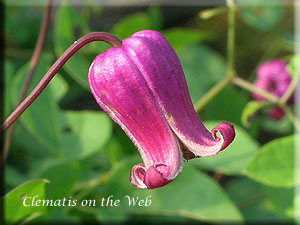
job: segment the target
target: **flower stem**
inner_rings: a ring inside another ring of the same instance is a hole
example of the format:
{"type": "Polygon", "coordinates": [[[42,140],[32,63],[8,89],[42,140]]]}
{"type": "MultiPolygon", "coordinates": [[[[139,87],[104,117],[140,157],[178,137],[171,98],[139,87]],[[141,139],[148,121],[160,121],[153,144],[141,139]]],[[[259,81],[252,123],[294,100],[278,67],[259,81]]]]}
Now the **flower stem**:
{"type": "Polygon", "coordinates": [[[57,60],[48,71],[30,94],[26,98],[9,116],[3,123],[0,128],[0,135],[6,131],[20,116],[34,101],[41,93],[55,75],[62,67],[68,60],[69,58],[85,45],[91,42],[96,41],[103,41],[115,47],[122,47],[122,41],[110,34],[103,32],[93,32],[95,33],[90,33],[82,37],[78,40],[73,43],[57,60]]]}
{"type": "MultiPolygon", "coordinates": [[[[46,6],[44,10],[42,22],[40,29],[39,35],[37,40],[33,54],[30,61],[29,68],[28,72],[27,73],[25,81],[23,84],[19,98],[19,104],[24,100],[28,88],[31,82],[34,72],[39,60],[40,55],[42,51],[46,37],[47,32],[49,25],[51,14],[51,0],[47,0],[46,2],[46,6]]],[[[8,132],[5,138],[4,143],[3,149],[1,157],[1,161],[0,163],[4,163],[8,154],[8,153],[13,136],[15,128],[15,123],[8,132]]]]}
{"type": "Polygon", "coordinates": [[[229,8],[228,17],[228,21],[227,44],[227,76],[233,77],[235,76],[234,61],[234,55],[235,37],[235,9],[234,4],[232,0],[227,0],[227,4],[229,8]]]}
{"type": "Polygon", "coordinates": [[[295,115],[290,108],[286,104],[286,102],[282,102],[279,98],[273,95],[268,92],[262,90],[256,87],[247,81],[244,80],[238,77],[234,77],[232,80],[232,82],[238,86],[250,91],[250,92],[258,94],[270,102],[274,103],[284,110],[287,115],[289,118],[293,123],[298,131],[300,132],[300,123],[298,119],[297,119],[295,115]]]}
{"type": "Polygon", "coordinates": [[[34,213],[29,216],[21,223],[20,224],[20,225],[24,225],[29,223],[30,222],[34,219],[38,217],[42,216],[42,214],[38,212],[39,213],[34,213]]]}
{"type": "Polygon", "coordinates": [[[196,112],[200,112],[203,107],[212,99],[222,90],[231,82],[232,78],[228,76],[225,76],[222,80],[210,89],[195,105],[194,107],[196,111],[196,112]]]}
{"type": "Polygon", "coordinates": [[[297,119],[295,115],[292,111],[290,107],[283,107],[283,109],[290,120],[294,123],[295,127],[298,131],[299,133],[300,131],[300,123],[298,119],[297,119]]]}
{"type": "Polygon", "coordinates": [[[221,91],[230,83],[232,78],[236,75],[234,67],[234,57],[235,35],[235,11],[234,4],[232,0],[227,0],[227,4],[229,8],[228,17],[228,23],[227,44],[227,73],[225,77],[218,83],[207,92],[194,106],[196,111],[197,112],[201,111],[202,108],[221,91]]]}
{"type": "Polygon", "coordinates": [[[257,93],[258,94],[267,100],[273,103],[279,103],[279,98],[278,98],[275,96],[266,91],[263,90],[256,87],[252,84],[249,82],[238,77],[234,77],[232,80],[232,82],[238,86],[243,88],[253,93],[257,93]]]}
{"type": "Polygon", "coordinates": [[[287,102],[295,91],[296,88],[298,83],[299,83],[299,81],[300,75],[296,75],[296,78],[292,79],[292,81],[288,89],[283,96],[282,96],[280,100],[281,104],[286,104],[287,102]]]}
{"type": "Polygon", "coordinates": [[[105,172],[100,176],[82,183],[76,186],[74,191],[72,194],[73,196],[76,195],[76,199],[80,199],[86,196],[89,192],[95,188],[100,185],[103,185],[107,183],[111,175],[111,170],[105,172]],[[77,191],[78,193],[78,194],[76,193],[77,191]]]}
{"type": "Polygon", "coordinates": [[[226,0],[227,6],[231,8],[235,7],[233,6],[235,5],[233,0],[226,0]]]}
{"type": "Polygon", "coordinates": [[[216,171],[213,176],[213,179],[217,182],[219,182],[223,176],[223,173],[220,171],[216,171]]]}

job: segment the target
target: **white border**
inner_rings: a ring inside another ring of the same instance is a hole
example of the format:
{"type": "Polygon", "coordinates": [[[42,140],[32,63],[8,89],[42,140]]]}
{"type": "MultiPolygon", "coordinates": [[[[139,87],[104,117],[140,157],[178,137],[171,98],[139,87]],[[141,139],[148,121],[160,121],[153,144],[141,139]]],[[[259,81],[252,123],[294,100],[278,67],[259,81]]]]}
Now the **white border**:
{"type": "MultiPolygon", "coordinates": [[[[135,6],[147,6],[151,5],[172,6],[215,6],[226,5],[226,0],[52,0],[52,5],[56,6],[65,3],[75,6],[128,6],[126,7],[135,6]]],[[[249,0],[242,5],[244,6],[258,5],[260,6],[277,5],[279,4],[290,5],[294,4],[294,0],[269,0],[253,1],[249,0]]],[[[4,0],[5,4],[9,6],[45,6],[45,0],[4,0]]]]}
{"type": "MultiPolygon", "coordinates": [[[[297,138],[295,138],[295,184],[296,182],[295,191],[295,216],[296,220],[300,225],[300,144],[299,131],[298,133],[296,129],[297,138]]],[[[295,53],[300,56],[300,0],[296,0],[295,3],[295,44],[295,53]]],[[[300,117],[300,90],[298,87],[296,90],[296,97],[295,112],[298,119],[299,121],[300,117]]],[[[299,64],[299,62],[298,61],[297,64],[297,68],[299,64]]]]}
{"type": "MultiPolygon", "coordinates": [[[[215,6],[226,5],[226,0],[151,0],[86,0],[52,0],[52,5],[57,6],[62,4],[67,3],[74,6],[115,6],[119,7],[126,6],[128,7],[133,6],[147,6],[151,5],[170,6],[215,6]]],[[[295,187],[295,217],[296,221],[300,224],[300,138],[295,138],[295,180],[297,185],[295,187]]],[[[280,4],[289,5],[295,5],[295,44],[295,53],[300,56],[300,0],[282,0],[280,4]]],[[[44,7],[45,3],[45,0],[4,0],[5,5],[10,6],[40,6],[44,7]]],[[[300,120],[300,88],[297,88],[296,99],[295,112],[298,119],[300,120]]],[[[278,4],[276,0],[261,0],[260,5],[266,6],[267,5],[274,5],[278,4]]],[[[257,5],[258,1],[254,1],[253,4],[248,0],[248,4],[242,6],[257,5]]],[[[296,134],[300,134],[295,130],[296,134]]]]}

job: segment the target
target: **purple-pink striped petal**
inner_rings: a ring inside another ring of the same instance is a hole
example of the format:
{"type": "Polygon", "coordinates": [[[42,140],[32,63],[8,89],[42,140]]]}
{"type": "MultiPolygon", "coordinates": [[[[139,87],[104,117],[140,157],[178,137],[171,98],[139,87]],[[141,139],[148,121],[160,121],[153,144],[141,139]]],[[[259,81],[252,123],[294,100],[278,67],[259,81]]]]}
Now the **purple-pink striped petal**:
{"type": "Polygon", "coordinates": [[[182,158],[190,159],[195,157],[212,156],[225,148],[233,141],[235,134],[233,126],[226,122],[221,123],[210,132],[203,125],[193,107],[184,75],[178,58],[172,48],[161,34],[155,31],[146,30],[138,32],[123,41],[122,48],[111,48],[94,59],[89,71],[89,84],[92,92],[99,105],[106,111],[115,122],[119,124],[136,146],[141,154],[144,164],[135,165],[130,172],[130,183],[137,188],[146,188],[151,189],[163,186],[174,180],[181,168],[182,158]],[[220,138],[216,134],[220,132],[220,138]]]}
{"type": "Polygon", "coordinates": [[[194,109],[188,90],[187,84],[185,78],[180,62],[175,52],[171,46],[159,32],[146,30],[135,33],[132,37],[124,40],[124,47],[134,62],[146,81],[153,93],[169,125],[180,140],[196,157],[213,156],[228,146],[232,141],[235,135],[233,126],[227,123],[222,125],[222,129],[221,138],[217,138],[208,131],[202,123],[194,109]]]}
{"type": "Polygon", "coordinates": [[[143,76],[129,56],[124,45],[122,48],[112,48],[96,57],[91,66],[89,72],[89,84],[92,92],[99,105],[103,108],[115,122],[119,124],[136,146],[141,154],[144,164],[135,166],[132,171],[130,180],[133,185],[142,188],[155,188],[155,185],[162,186],[159,182],[147,185],[143,179],[150,179],[147,177],[153,177],[153,169],[151,169],[148,175],[148,169],[157,164],[166,166],[156,166],[156,170],[161,174],[166,181],[163,181],[164,184],[175,178],[181,167],[182,159],[181,152],[178,143],[171,130],[162,116],[157,103],[143,76]],[[145,176],[141,176],[143,170],[145,176]]]}

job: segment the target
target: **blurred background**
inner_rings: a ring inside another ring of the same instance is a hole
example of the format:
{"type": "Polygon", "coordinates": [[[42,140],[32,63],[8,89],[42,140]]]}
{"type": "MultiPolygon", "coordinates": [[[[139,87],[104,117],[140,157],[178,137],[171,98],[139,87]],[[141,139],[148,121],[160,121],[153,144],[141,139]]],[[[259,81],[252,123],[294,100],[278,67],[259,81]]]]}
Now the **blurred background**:
{"type": "MultiPolygon", "coordinates": [[[[30,223],[65,222],[79,223],[86,221],[98,224],[115,222],[141,223],[175,222],[189,224],[197,223],[250,222],[291,222],[295,219],[294,172],[294,130],[293,125],[286,116],[277,121],[267,116],[268,107],[256,112],[245,125],[242,121],[242,114],[251,98],[251,93],[232,84],[227,86],[199,112],[199,117],[210,130],[221,121],[234,123],[237,135],[234,142],[225,150],[215,157],[194,159],[183,163],[183,170],[174,181],[165,187],[153,190],[137,190],[129,184],[129,172],[133,165],[142,161],[137,150],[121,128],[102,111],[91,94],[87,80],[88,69],[94,57],[109,48],[108,44],[98,42],[87,45],[72,57],[39,97],[18,121],[10,147],[5,172],[6,207],[5,214],[8,224],[18,223],[25,220],[30,223]],[[96,199],[99,203],[102,198],[112,195],[123,202],[120,207],[86,207],[78,205],[69,207],[23,207],[21,193],[41,199],[77,199],[78,203],[85,199],[96,199]],[[151,194],[152,205],[148,207],[128,206],[125,195],[144,199],[151,194]]],[[[225,3],[216,5],[202,4],[187,6],[153,4],[145,6],[92,6],[85,1],[75,6],[62,1],[60,5],[54,4],[44,47],[28,92],[33,88],[59,56],[76,40],[85,34],[95,31],[105,31],[123,39],[140,30],[151,29],[161,32],[177,52],[186,76],[191,97],[194,104],[212,87],[226,75],[227,61],[228,8],[225,3]]],[[[256,79],[256,67],[264,61],[276,58],[289,61],[294,54],[294,5],[275,0],[269,5],[248,4],[246,0],[235,1],[235,69],[239,77],[252,82],[256,79]]],[[[5,6],[5,118],[15,108],[36,42],[43,16],[44,7],[28,5],[17,6],[9,4],[5,6]]]]}

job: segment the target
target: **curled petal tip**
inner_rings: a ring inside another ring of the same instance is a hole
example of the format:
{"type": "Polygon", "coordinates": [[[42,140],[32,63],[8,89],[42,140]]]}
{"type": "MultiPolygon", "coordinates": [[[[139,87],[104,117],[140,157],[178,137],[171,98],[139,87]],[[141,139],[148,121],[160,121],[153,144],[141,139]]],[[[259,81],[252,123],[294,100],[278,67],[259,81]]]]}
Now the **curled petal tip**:
{"type": "Polygon", "coordinates": [[[218,131],[222,137],[223,141],[223,143],[219,151],[221,151],[224,149],[234,140],[235,136],[235,130],[233,125],[227,122],[223,122],[219,124],[219,125],[212,129],[212,134],[215,139],[220,139],[217,135],[218,131]]]}
{"type": "MultiPolygon", "coordinates": [[[[207,139],[203,139],[185,140],[185,139],[181,137],[181,142],[180,142],[183,155],[183,157],[187,160],[200,157],[210,157],[215,155],[226,148],[227,146],[231,144],[235,137],[235,130],[233,125],[227,122],[222,122],[214,128],[212,129],[211,134],[208,130],[207,139]],[[217,136],[217,133],[220,133],[221,138],[217,136]]],[[[202,132],[203,134],[203,129],[202,132]]]]}
{"type": "Polygon", "coordinates": [[[135,165],[130,172],[130,175],[129,180],[132,185],[137,188],[144,189],[152,189],[161,187],[171,182],[172,180],[165,177],[162,172],[159,171],[158,167],[162,166],[166,167],[166,165],[162,164],[153,165],[147,169],[145,168],[144,164],[139,164],[135,165]]]}
{"type": "Polygon", "coordinates": [[[137,188],[144,189],[148,188],[147,187],[144,182],[145,173],[145,171],[146,173],[144,164],[139,163],[132,168],[130,172],[130,176],[129,178],[130,184],[137,188]]]}

